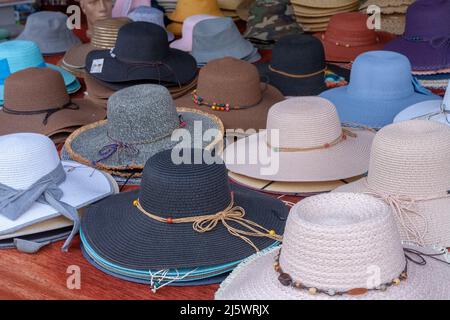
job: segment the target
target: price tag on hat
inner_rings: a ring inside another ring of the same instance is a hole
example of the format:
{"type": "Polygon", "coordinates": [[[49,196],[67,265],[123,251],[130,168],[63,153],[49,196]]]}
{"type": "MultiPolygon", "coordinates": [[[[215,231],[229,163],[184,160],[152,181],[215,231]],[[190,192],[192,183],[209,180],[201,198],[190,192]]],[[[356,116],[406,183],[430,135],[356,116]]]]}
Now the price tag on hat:
{"type": "Polygon", "coordinates": [[[90,73],[102,73],[103,66],[104,62],[104,60],[103,58],[101,59],[94,59],[91,66],[90,73]]]}

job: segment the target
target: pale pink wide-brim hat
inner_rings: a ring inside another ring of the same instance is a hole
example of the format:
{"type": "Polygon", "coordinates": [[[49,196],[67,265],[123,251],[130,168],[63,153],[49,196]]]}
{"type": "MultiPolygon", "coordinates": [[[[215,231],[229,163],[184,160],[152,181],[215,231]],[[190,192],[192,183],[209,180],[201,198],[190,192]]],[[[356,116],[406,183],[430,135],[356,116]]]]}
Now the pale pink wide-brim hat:
{"type": "Polygon", "coordinates": [[[335,192],[344,192],[367,193],[391,203],[402,241],[414,242],[423,246],[431,246],[450,247],[450,196],[448,192],[450,188],[450,127],[439,122],[424,120],[410,120],[386,126],[377,133],[372,148],[368,176],[355,182],[337,188],[335,192]]]}
{"type": "Polygon", "coordinates": [[[114,18],[123,17],[127,17],[130,12],[137,8],[141,6],[151,6],[151,0],[116,0],[114,6],[112,10],[112,17],[114,18]]]}
{"type": "Polygon", "coordinates": [[[177,49],[188,52],[192,52],[193,34],[193,30],[196,25],[203,20],[216,18],[218,17],[210,15],[204,14],[197,14],[199,15],[194,15],[187,18],[185,20],[182,27],[182,38],[171,43],[170,46],[172,48],[177,49]]]}
{"type": "Polygon", "coordinates": [[[366,173],[369,165],[370,148],[374,137],[374,132],[361,128],[353,128],[343,129],[340,122],[335,106],[328,100],[318,97],[296,97],[277,103],[270,108],[267,121],[267,129],[239,140],[228,146],[224,152],[224,159],[228,169],[232,172],[253,178],[273,181],[298,182],[332,181],[354,177],[366,173]],[[279,132],[279,143],[269,141],[279,132]]]}
{"type": "MultiPolygon", "coordinates": [[[[215,300],[348,300],[352,299],[367,300],[419,300],[450,299],[450,286],[446,285],[450,280],[450,265],[426,257],[426,265],[420,265],[407,261],[390,208],[382,201],[368,195],[347,193],[330,193],[308,198],[300,202],[293,207],[288,217],[278,266],[291,277],[292,281],[299,282],[307,288],[314,288],[325,291],[312,294],[306,289],[300,289],[280,284],[279,272],[275,271],[274,265],[280,249],[275,248],[253,255],[240,264],[221,285],[215,296],[215,300]],[[406,270],[408,278],[397,285],[392,284],[406,270]],[[386,284],[386,290],[365,290],[386,284]],[[370,277],[375,271],[379,276],[378,280],[370,277]],[[342,295],[327,295],[332,292],[337,293],[347,292],[342,295]]],[[[415,247],[406,247],[425,253],[437,253],[433,250],[415,247]]]]}

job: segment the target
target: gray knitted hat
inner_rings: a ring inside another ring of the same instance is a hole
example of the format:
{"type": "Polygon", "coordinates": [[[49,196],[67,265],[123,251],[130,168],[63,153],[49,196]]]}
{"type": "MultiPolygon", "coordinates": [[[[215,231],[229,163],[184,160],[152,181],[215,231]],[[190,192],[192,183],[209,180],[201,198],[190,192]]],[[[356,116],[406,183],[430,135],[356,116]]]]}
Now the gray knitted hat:
{"type": "MultiPolygon", "coordinates": [[[[211,149],[222,144],[224,131],[223,125],[218,117],[194,110],[176,107],[169,92],[164,86],[149,84],[143,84],[130,87],[117,91],[108,100],[107,120],[101,121],[82,127],[69,136],[66,142],[65,147],[70,157],[81,163],[96,167],[103,170],[116,171],[142,170],[146,161],[152,156],[160,151],[173,148],[181,142],[177,139],[172,141],[172,134],[182,128],[190,133],[190,145],[201,142],[203,148],[211,149]],[[212,141],[203,141],[203,134],[210,129],[216,129],[217,133],[212,141]],[[194,121],[196,125],[201,125],[201,130],[194,130],[194,121]]],[[[178,131],[182,137],[182,132],[178,131]]]]}

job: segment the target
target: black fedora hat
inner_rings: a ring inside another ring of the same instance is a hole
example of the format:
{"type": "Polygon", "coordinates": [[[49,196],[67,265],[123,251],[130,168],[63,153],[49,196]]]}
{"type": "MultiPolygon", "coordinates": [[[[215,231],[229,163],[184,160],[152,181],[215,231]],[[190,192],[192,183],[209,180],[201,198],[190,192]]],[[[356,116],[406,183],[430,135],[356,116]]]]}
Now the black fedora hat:
{"type": "MultiPolygon", "coordinates": [[[[192,268],[219,265],[241,261],[257,251],[276,245],[281,239],[289,209],[280,200],[240,187],[230,186],[224,164],[191,163],[175,164],[172,160],[172,150],[166,150],[150,158],[145,166],[140,190],[124,193],[110,197],[90,207],[82,218],[81,229],[85,243],[101,258],[118,266],[135,270],[192,268]],[[260,230],[256,235],[253,230],[260,230]],[[252,226],[252,230],[245,226],[252,226]],[[248,233],[243,235],[240,231],[248,233]]],[[[191,151],[191,160],[195,158],[195,149],[182,149],[191,151]]]]}
{"type": "Polygon", "coordinates": [[[328,89],[325,80],[326,73],[327,69],[341,76],[347,73],[343,69],[336,66],[327,65],[325,61],[325,54],[323,46],[320,40],[311,35],[301,34],[284,36],[275,44],[273,48],[271,61],[263,63],[256,64],[262,78],[278,89],[286,96],[312,96],[317,95],[328,89]]]}
{"type": "Polygon", "coordinates": [[[154,80],[163,83],[172,83],[180,86],[191,81],[196,76],[197,70],[197,65],[195,59],[188,53],[175,49],[170,48],[168,43],[166,31],[160,26],[156,24],[145,22],[133,22],[123,26],[119,30],[115,48],[108,50],[95,50],[90,52],[86,58],[86,71],[92,76],[100,80],[107,82],[120,82],[144,80],[154,80]]]}

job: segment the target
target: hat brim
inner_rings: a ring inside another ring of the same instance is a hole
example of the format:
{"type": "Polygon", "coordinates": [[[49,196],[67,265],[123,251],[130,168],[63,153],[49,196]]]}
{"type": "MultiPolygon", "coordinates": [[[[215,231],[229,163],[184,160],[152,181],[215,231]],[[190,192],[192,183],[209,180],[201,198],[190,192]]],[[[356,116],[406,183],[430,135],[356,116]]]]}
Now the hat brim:
{"type": "MultiPolygon", "coordinates": [[[[84,166],[78,163],[71,161],[62,161],[66,174],[66,179],[58,187],[64,192],[61,201],[79,209],[106,197],[117,191],[117,186],[107,174],[97,170],[93,171],[92,168],[84,166]]],[[[14,233],[34,224],[57,217],[61,215],[57,210],[46,204],[36,202],[33,206],[16,220],[10,220],[0,214],[0,235],[6,235],[14,233]]]]}
{"type": "Polygon", "coordinates": [[[355,130],[357,137],[350,137],[331,147],[309,151],[291,152],[276,152],[266,144],[267,130],[258,133],[237,141],[228,146],[225,150],[223,156],[228,170],[238,174],[258,179],[285,182],[305,182],[334,181],[358,176],[368,172],[371,144],[375,134],[368,130],[355,130]],[[269,161],[251,161],[253,151],[260,155],[265,155],[269,161]],[[237,161],[235,155],[239,155],[237,161]],[[266,170],[271,173],[265,174],[266,170]]]}
{"type": "Polygon", "coordinates": [[[176,36],[181,36],[182,34],[182,29],[183,23],[175,22],[171,22],[167,27],[167,31],[172,33],[176,36]]]}
{"type": "Polygon", "coordinates": [[[365,52],[378,50],[382,50],[387,43],[392,40],[396,38],[396,35],[381,31],[375,33],[377,33],[379,39],[378,43],[372,45],[360,46],[352,47],[338,46],[334,43],[322,39],[322,36],[326,34],[323,32],[314,34],[322,43],[324,47],[326,57],[326,61],[333,62],[353,62],[356,58],[356,57],[365,52]]]}
{"type": "Polygon", "coordinates": [[[76,45],[70,48],[65,54],[63,58],[63,63],[68,66],[72,68],[80,69],[85,67],[86,59],[88,53],[92,51],[98,49],[95,47],[90,43],[86,43],[82,44],[76,45]]]}
{"type": "Polygon", "coordinates": [[[382,292],[378,291],[370,292],[364,295],[356,296],[351,295],[330,297],[324,294],[311,295],[305,290],[300,290],[290,287],[286,287],[281,284],[278,279],[279,274],[274,270],[273,265],[279,249],[275,248],[259,254],[255,254],[239,265],[221,285],[215,296],[215,300],[342,300],[346,299],[361,300],[448,300],[450,297],[450,287],[441,285],[450,281],[450,268],[443,263],[426,257],[426,265],[421,266],[413,263],[408,263],[408,279],[397,286],[389,287],[386,291],[382,292]]]}
{"type": "Polygon", "coordinates": [[[186,52],[179,50],[170,48],[168,56],[160,62],[164,64],[158,67],[140,65],[139,67],[135,67],[119,60],[111,57],[109,50],[95,50],[88,53],[86,60],[86,71],[97,79],[108,82],[120,82],[140,80],[152,80],[178,84],[178,82],[185,84],[191,81],[197,75],[197,66],[194,58],[186,52]],[[92,62],[98,59],[103,59],[103,65],[102,72],[98,73],[90,73],[92,62]]]}
{"type": "Polygon", "coordinates": [[[245,130],[252,129],[262,129],[266,128],[267,117],[268,111],[272,105],[281,101],[285,98],[278,89],[270,85],[261,84],[262,90],[262,99],[258,104],[250,108],[229,111],[229,112],[211,110],[209,107],[196,105],[192,100],[192,95],[188,94],[175,100],[176,107],[185,107],[203,111],[209,114],[213,114],[221,119],[224,125],[225,129],[241,129],[245,130]]]}
{"type": "Polygon", "coordinates": [[[400,122],[420,118],[427,120],[429,118],[424,115],[435,113],[439,113],[441,114],[433,116],[429,119],[435,121],[448,125],[450,124],[446,121],[450,121],[450,117],[449,117],[442,113],[440,111],[442,100],[433,100],[429,101],[425,101],[411,106],[405,109],[395,116],[393,123],[400,122]]]}
{"type": "Polygon", "coordinates": [[[36,233],[28,235],[0,240],[0,249],[13,249],[17,248],[15,242],[16,239],[24,240],[42,244],[44,245],[50,243],[67,239],[71,232],[74,227],[70,226],[69,227],[65,227],[58,229],[36,233]]]}
{"type": "Polygon", "coordinates": [[[415,71],[422,71],[446,69],[450,67],[450,52],[445,45],[439,48],[433,48],[432,45],[426,42],[421,42],[409,41],[401,37],[398,37],[385,45],[383,50],[387,50],[397,52],[407,56],[411,63],[412,69],[415,71]]]}
{"type": "Polygon", "coordinates": [[[212,8],[208,8],[207,12],[198,12],[198,10],[192,10],[194,11],[190,13],[179,11],[181,10],[176,10],[172,12],[167,14],[168,19],[174,22],[181,24],[185,21],[184,20],[190,16],[200,14],[206,14],[214,16],[222,17],[224,13],[220,10],[218,5],[216,9],[212,8]]]}
{"type": "MultiPolygon", "coordinates": [[[[49,117],[47,125],[43,125],[43,121],[46,116],[46,113],[31,115],[19,115],[6,113],[0,108],[0,123],[3,123],[0,127],[0,135],[22,132],[31,132],[43,134],[48,136],[56,133],[63,132],[65,128],[81,126],[96,122],[105,118],[106,117],[106,113],[105,109],[91,102],[84,99],[72,99],[71,102],[78,105],[79,109],[64,109],[54,113],[49,117]]],[[[14,110],[14,105],[9,107],[14,110]]]]}
{"type": "Polygon", "coordinates": [[[26,34],[26,28],[16,39],[33,41],[38,45],[42,54],[45,55],[61,54],[65,52],[75,45],[81,44],[81,40],[77,37],[69,30],[64,39],[53,40],[49,39],[36,39],[36,35],[32,35],[26,34]]]}
{"type": "MultiPolygon", "coordinates": [[[[448,217],[448,209],[450,206],[450,198],[443,198],[441,199],[422,201],[418,201],[414,204],[418,215],[407,215],[413,225],[422,225],[423,223],[422,216],[426,218],[428,222],[427,227],[427,233],[424,240],[426,246],[432,246],[436,245],[444,247],[450,247],[450,225],[448,217]]],[[[334,192],[366,193],[371,192],[368,187],[367,178],[365,177],[356,181],[340,187],[334,190],[334,192]]],[[[405,241],[408,241],[408,236],[403,227],[401,222],[398,221],[396,215],[394,215],[397,223],[401,239],[405,241]]]]}
{"type": "Polygon", "coordinates": [[[255,48],[252,43],[247,40],[243,38],[240,38],[240,43],[233,43],[235,45],[224,48],[220,48],[218,51],[213,48],[204,48],[207,50],[198,51],[193,47],[191,54],[196,60],[198,65],[205,64],[212,60],[218,59],[226,57],[233,57],[239,59],[243,59],[251,56],[255,52],[255,48]]]}
{"type": "Polygon", "coordinates": [[[309,196],[326,192],[336,189],[338,187],[354,181],[361,178],[361,176],[345,179],[333,181],[315,182],[281,182],[266,180],[252,178],[231,172],[229,172],[229,177],[231,181],[239,185],[258,191],[271,194],[301,196],[309,196]]]}
{"type": "MultiPolygon", "coordinates": [[[[100,271],[112,276],[121,280],[142,284],[148,285],[151,283],[149,279],[131,276],[116,272],[107,268],[94,260],[86,251],[83,245],[81,245],[81,251],[85,259],[94,267],[100,271]]],[[[200,286],[207,285],[216,284],[220,283],[225,280],[228,274],[229,273],[199,280],[189,281],[179,281],[171,282],[168,286],[182,287],[187,286],[200,286]]]]}
{"type": "MultiPolygon", "coordinates": [[[[65,147],[70,157],[76,161],[88,165],[92,166],[94,162],[96,167],[102,170],[110,170],[114,171],[129,170],[142,170],[147,160],[157,153],[175,147],[180,141],[172,141],[170,136],[149,144],[140,144],[135,146],[140,152],[135,156],[123,154],[124,155],[114,155],[104,160],[99,161],[99,152],[104,146],[111,145],[112,141],[108,136],[107,129],[107,120],[103,120],[81,128],[76,131],[66,140],[65,147]]],[[[182,128],[190,132],[194,140],[201,139],[203,148],[211,149],[223,143],[224,128],[220,120],[216,117],[200,111],[183,108],[177,108],[177,110],[187,124],[182,128]],[[215,137],[213,141],[203,141],[203,134],[210,129],[216,129],[219,134],[215,137]],[[199,133],[194,133],[194,122],[202,121],[202,136],[198,136],[199,133]]],[[[139,172],[137,176],[142,175],[139,172]]]]}
{"type": "MultiPolygon", "coordinates": [[[[122,267],[138,270],[154,270],[205,267],[237,262],[253,254],[255,250],[238,237],[231,235],[220,222],[211,232],[199,233],[194,230],[191,223],[172,224],[162,223],[148,217],[141,212],[133,205],[133,201],[139,197],[139,191],[134,191],[110,197],[88,209],[82,219],[81,228],[86,241],[93,250],[104,259],[122,267]]],[[[246,211],[245,218],[279,234],[283,234],[285,222],[288,212],[287,207],[279,200],[255,192],[233,186],[235,205],[240,206],[246,211]]],[[[274,245],[274,240],[264,237],[250,237],[252,241],[258,248],[263,249],[274,245]]]]}
{"type": "Polygon", "coordinates": [[[433,95],[427,95],[415,92],[409,96],[391,100],[387,99],[375,99],[368,96],[362,98],[356,97],[348,93],[348,85],[342,87],[334,88],[323,92],[320,96],[329,100],[335,105],[342,122],[348,122],[366,125],[372,128],[380,128],[393,122],[394,117],[401,111],[407,107],[423,101],[434,100],[440,99],[440,97],[433,95]]]}
{"type": "Polygon", "coordinates": [[[284,76],[270,70],[269,67],[270,63],[267,62],[255,64],[258,70],[262,79],[267,79],[268,83],[272,85],[278,89],[286,96],[313,96],[318,95],[327,89],[325,81],[325,74],[323,73],[311,77],[305,78],[296,78],[284,76]]]}

